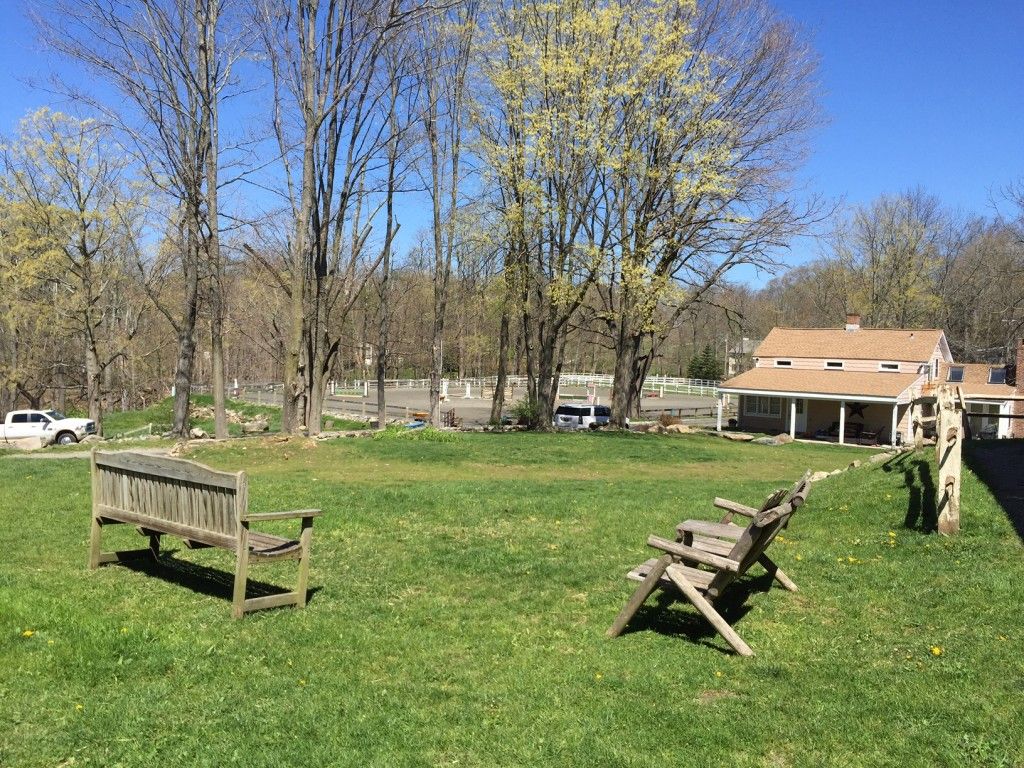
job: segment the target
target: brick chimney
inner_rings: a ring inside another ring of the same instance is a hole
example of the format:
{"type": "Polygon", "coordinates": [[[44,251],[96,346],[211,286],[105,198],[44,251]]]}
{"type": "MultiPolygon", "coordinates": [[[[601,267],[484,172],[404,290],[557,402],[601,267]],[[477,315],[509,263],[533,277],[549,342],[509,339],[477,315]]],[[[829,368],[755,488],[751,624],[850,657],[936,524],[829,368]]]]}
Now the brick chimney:
{"type": "MultiPolygon", "coordinates": [[[[1018,345],[1013,375],[1015,382],[1015,396],[1024,398],[1024,339],[1021,339],[1018,345]]],[[[1024,418],[1012,419],[1009,433],[1011,437],[1020,438],[1024,437],[1024,418]]],[[[1011,413],[1018,416],[1024,417],[1024,400],[1015,400],[1012,405],[1011,413]]]]}
{"type": "Polygon", "coordinates": [[[858,312],[847,313],[845,331],[856,331],[860,329],[861,316],[858,312]]]}

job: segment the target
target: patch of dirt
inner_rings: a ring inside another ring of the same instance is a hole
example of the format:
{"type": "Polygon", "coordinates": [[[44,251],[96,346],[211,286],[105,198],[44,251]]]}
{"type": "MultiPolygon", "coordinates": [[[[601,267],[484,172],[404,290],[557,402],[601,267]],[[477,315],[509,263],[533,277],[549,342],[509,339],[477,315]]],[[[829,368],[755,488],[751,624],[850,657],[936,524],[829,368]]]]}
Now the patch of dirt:
{"type": "Polygon", "coordinates": [[[714,703],[721,700],[736,698],[738,695],[731,691],[716,689],[703,690],[697,697],[697,703],[706,705],[714,703]]]}

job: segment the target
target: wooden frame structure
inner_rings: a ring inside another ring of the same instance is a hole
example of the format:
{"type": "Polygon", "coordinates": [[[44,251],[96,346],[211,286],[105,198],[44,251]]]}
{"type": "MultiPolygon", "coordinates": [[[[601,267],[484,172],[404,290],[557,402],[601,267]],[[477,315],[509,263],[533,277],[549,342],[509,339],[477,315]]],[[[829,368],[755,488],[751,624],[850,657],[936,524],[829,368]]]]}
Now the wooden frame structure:
{"type": "Polygon", "coordinates": [[[222,472],[189,460],[128,452],[106,452],[93,450],[91,457],[92,496],[92,518],[88,566],[92,570],[105,563],[124,561],[143,556],[159,557],[161,535],[181,537],[189,548],[216,547],[236,552],[232,609],[232,618],[239,618],[249,611],[286,605],[306,606],[310,551],[313,519],[322,513],[317,509],[251,514],[247,511],[247,478],[245,472],[222,472]],[[271,562],[280,560],[298,560],[298,577],[295,591],[246,599],[249,562],[271,562]],[[139,533],[149,539],[149,548],[105,553],[101,551],[102,526],[112,524],[134,524],[139,533]],[[250,523],[294,518],[301,519],[299,537],[294,540],[251,530],[250,523]]]}
{"type": "Polygon", "coordinates": [[[650,595],[657,589],[681,594],[702,614],[738,654],[752,657],[753,651],[713,605],[731,583],[743,575],[755,563],[759,563],[787,590],[797,592],[796,584],[765,554],[765,550],[789,521],[794,512],[806,501],[810,488],[809,471],[788,493],[784,488],[770,495],[759,510],[717,497],[713,504],[727,513],[718,523],[688,519],[677,526],[677,540],[672,542],[653,535],[648,538],[648,545],[663,552],[660,557],[650,559],[630,571],[627,577],[641,582],[618,615],[607,633],[611,637],[618,636],[650,595]],[[745,527],[732,523],[735,514],[750,518],[750,523],[745,527]]]}

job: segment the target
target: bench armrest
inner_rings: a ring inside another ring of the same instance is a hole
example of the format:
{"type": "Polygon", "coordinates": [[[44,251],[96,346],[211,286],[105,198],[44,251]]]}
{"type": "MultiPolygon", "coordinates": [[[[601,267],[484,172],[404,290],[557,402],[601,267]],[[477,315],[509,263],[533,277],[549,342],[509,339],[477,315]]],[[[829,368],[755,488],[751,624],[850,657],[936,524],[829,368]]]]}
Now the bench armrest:
{"type": "Polygon", "coordinates": [[[715,507],[734,513],[753,518],[758,513],[757,509],[725,499],[716,497],[713,503],[715,507]]]}
{"type": "Polygon", "coordinates": [[[301,518],[313,518],[323,515],[322,510],[318,509],[304,509],[300,510],[282,511],[276,512],[248,514],[242,516],[241,520],[245,522],[256,521],[254,522],[286,519],[301,518]]]}
{"type": "Polygon", "coordinates": [[[712,554],[677,542],[674,542],[652,535],[648,539],[647,545],[687,561],[702,563],[720,569],[735,572],[739,571],[739,563],[726,557],[712,554]]]}

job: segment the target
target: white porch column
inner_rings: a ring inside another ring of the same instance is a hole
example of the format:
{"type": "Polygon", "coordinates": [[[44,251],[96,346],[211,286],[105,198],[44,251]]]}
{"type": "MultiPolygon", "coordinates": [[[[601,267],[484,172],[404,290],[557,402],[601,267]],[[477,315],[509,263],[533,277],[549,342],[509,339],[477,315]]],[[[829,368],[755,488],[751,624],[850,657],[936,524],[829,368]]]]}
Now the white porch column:
{"type": "Polygon", "coordinates": [[[890,435],[891,441],[891,445],[895,447],[896,445],[896,439],[898,416],[898,403],[895,403],[892,408],[891,430],[890,435]]]}
{"type": "Polygon", "coordinates": [[[797,405],[796,398],[790,398],[790,434],[791,438],[795,439],[796,433],[796,427],[797,405]]]}
{"type": "Polygon", "coordinates": [[[845,401],[840,401],[839,426],[839,444],[845,444],[845,401]]]}
{"type": "Polygon", "coordinates": [[[717,418],[716,431],[720,432],[722,431],[723,411],[723,397],[720,393],[717,398],[717,418]]]}

